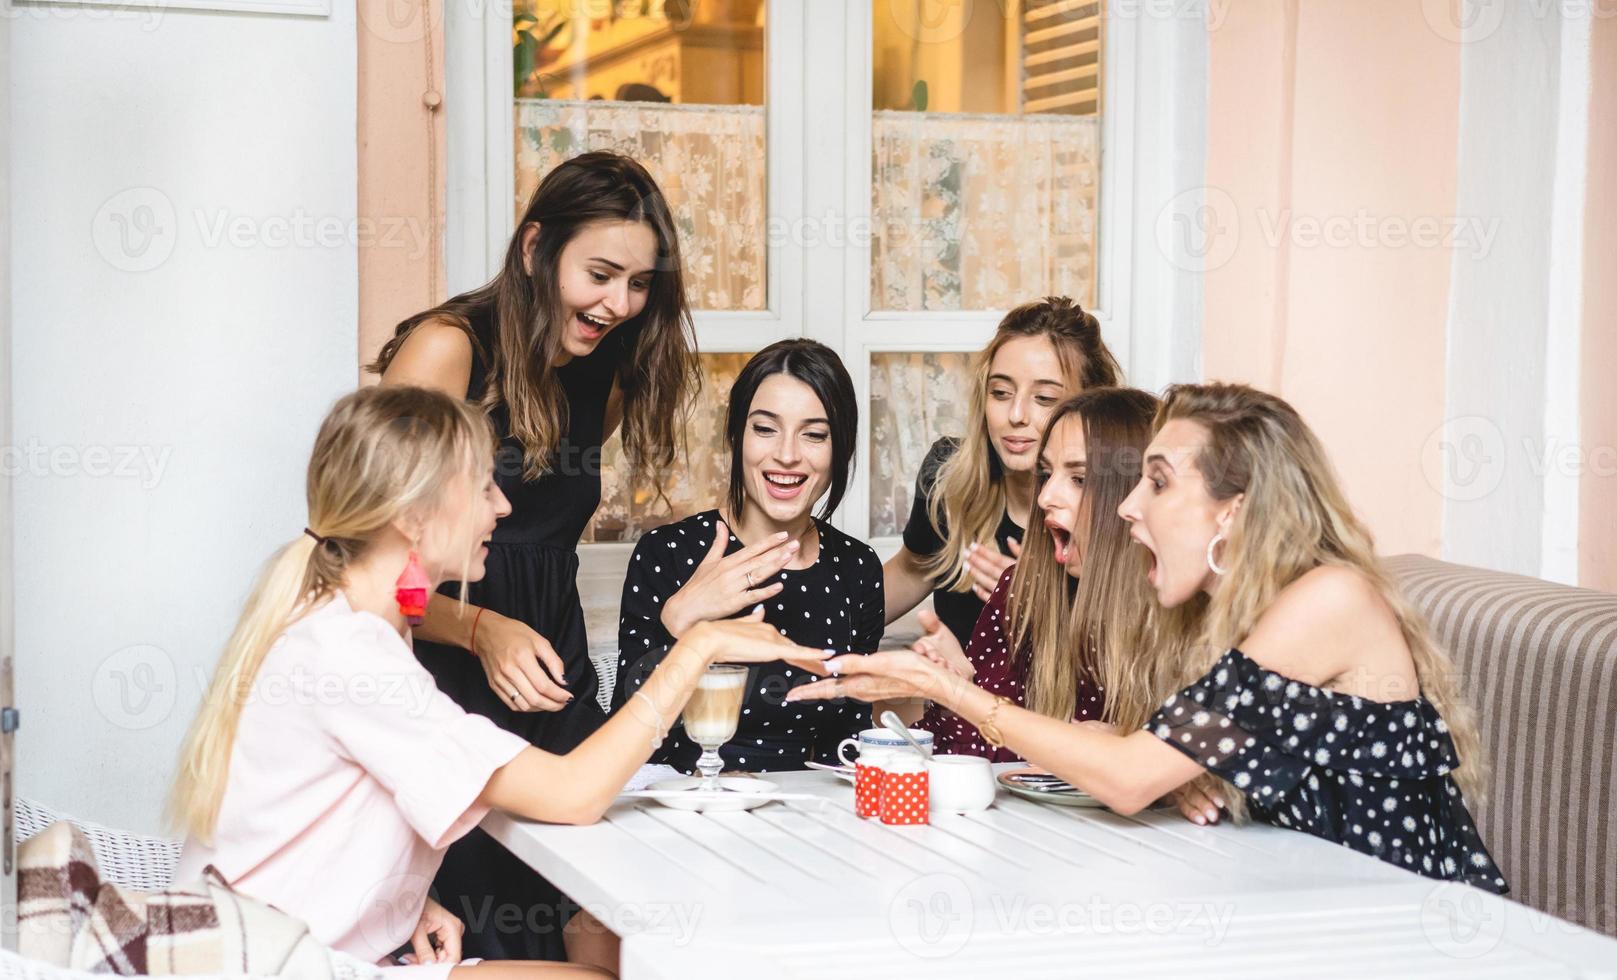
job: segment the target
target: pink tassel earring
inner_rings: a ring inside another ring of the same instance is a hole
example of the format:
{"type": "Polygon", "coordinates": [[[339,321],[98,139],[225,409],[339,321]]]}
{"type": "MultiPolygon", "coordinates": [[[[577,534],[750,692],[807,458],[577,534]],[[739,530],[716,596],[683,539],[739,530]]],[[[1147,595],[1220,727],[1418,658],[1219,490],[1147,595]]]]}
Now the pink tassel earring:
{"type": "Polygon", "coordinates": [[[396,583],[396,599],[401,613],[412,626],[420,625],[424,619],[430,585],[430,581],[413,548],[409,553],[407,562],[396,583]]]}

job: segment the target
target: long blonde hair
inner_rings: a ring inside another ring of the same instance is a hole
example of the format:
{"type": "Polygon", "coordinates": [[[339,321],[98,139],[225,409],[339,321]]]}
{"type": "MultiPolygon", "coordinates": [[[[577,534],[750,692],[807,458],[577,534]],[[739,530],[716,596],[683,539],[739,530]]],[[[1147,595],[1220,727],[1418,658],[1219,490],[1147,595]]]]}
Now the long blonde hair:
{"type": "Polygon", "coordinates": [[[169,802],[169,817],[179,828],[205,842],[211,841],[227,782],[231,754],[242,712],[263,662],[278,637],[296,620],[329,598],[343,585],[349,564],[364,553],[375,536],[403,515],[431,513],[442,503],[446,489],[461,474],[477,474],[491,465],[495,439],[486,418],[476,407],[434,391],[408,386],[376,386],[358,390],[337,402],[319,429],[305,481],[310,530],[325,540],[319,544],[309,534],[300,534],[272,555],[250,595],[219,660],[200,709],[185,740],[169,802]]]}
{"type": "MultiPolygon", "coordinates": [[[[1142,554],[1131,543],[1127,524],[1116,516],[1118,506],[1139,481],[1144,450],[1149,442],[1158,399],[1142,390],[1098,387],[1066,400],[1052,412],[1038,446],[1041,460],[1057,423],[1069,417],[1083,425],[1086,459],[1082,507],[1073,531],[1072,547],[1084,547],[1084,568],[1075,590],[1065,567],[1057,561],[1050,534],[1029,533],[1009,584],[1005,626],[1016,658],[1026,658],[1025,706],[1038,713],[1064,720],[1073,719],[1079,683],[1086,676],[1101,686],[1104,694],[1103,719],[1123,727],[1138,728],[1162,700],[1128,664],[1145,642],[1145,629],[1153,605],[1142,554]]],[[[1029,526],[1030,532],[1043,528],[1044,514],[1035,495],[1029,526]]],[[[1053,475],[1040,470],[1038,488],[1053,475]]]]}
{"type": "MultiPolygon", "coordinates": [[[[1441,714],[1448,728],[1460,763],[1453,773],[1464,794],[1479,798],[1484,785],[1482,755],[1474,715],[1458,689],[1454,664],[1435,642],[1423,615],[1403,596],[1375,555],[1372,535],[1352,511],[1323,447],[1292,406],[1274,395],[1236,384],[1183,385],[1168,388],[1155,424],[1158,430],[1170,420],[1191,420],[1207,430],[1207,443],[1196,462],[1211,497],[1222,502],[1244,493],[1243,501],[1227,530],[1220,563],[1225,570],[1222,585],[1207,602],[1204,614],[1183,621],[1178,650],[1166,654],[1183,658],[1182,684],[1206,672],[1216,658],[1245,639],[1282,589],[1313,569],[1327,564],[1354,569],[1365,577],[1394,613],[1412,656],[1421,695],[1441,714]]],[[[1237,803],[1241,794],[1227,791],[1226,802],[1237,803]]]]}
{"type": "Polygon", "coordinates": [[[1018,306],[1003,317],[991,342],[974,357],[972,372],[974,381],[970,412],[971,425],[953,455],[940,466],[928,504],[928,519],[945,543],[942,549],[923,563],[923,570],[941,587],[958,592],[970,591],[972,582],[964,567],[964,549],[968,543],[993,540],[1007,505],[1003,466],[991,443],[986,420],[986,400],[993,361],[1000,348],[1013,339],[1043,336],[1051,343],[1063,367],[1068,388],[1114,387],[1122,382],[1122,370],[1102,338],[1098,321],[1068,297],[1055,296],[1018,306]]]}

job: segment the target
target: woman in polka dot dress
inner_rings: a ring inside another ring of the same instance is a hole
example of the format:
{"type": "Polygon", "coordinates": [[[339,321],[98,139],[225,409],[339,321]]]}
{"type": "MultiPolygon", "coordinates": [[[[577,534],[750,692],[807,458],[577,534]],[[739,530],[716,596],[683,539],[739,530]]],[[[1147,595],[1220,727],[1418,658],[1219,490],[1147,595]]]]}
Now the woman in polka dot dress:
{"type": "MultiPolygon", "coordinates": [[[[1078,722],[1098,719],[1138,728],[1160,702],[1163,691],[1144,692],[1129,667],[1151,604],[1149,589],[1136,562],[1117,560],[1132,548],[1127,527],[1114,512],[1136,483],[1158,401],[1150,394],[1132,389],[1100,388],[1069,398],[1053,411],[1036,454],[1036,495],[1029,526],[1044,531],[1026,541],[1020,561],[1005,572],[988,600],[965,651],[934,615],[921,614],[928,633],[914,647],[995,695],[1049,717],[1078,722]],[[1114,685],[1123,696],[1107,699],[1102,693],[1114,685]]],[[[1021,759],[1011,748],[990,746],[972,724],[934,703],[916,726],[934,732],[936,752],[984,756],[998,763],[1021,759]]]]}
{"type": "Polygon", "coordinates": [[[1126,735],[1060,722],[1011,705],[911,650],[833,661],[827,666],[844,676],[794,690],[793,699],[849,695],[869,700],[930,694],[985,733],[1126,815],[1208,771],[1229,782],[1215,801],[1259,820],[1309,833],[1428,877],[1460,881],[1500,894],[1508,889],[1464,801],[1481,790],[1481,747],[1475,723],[1457,688],[1455,666],[1433,641],[1426,623],[1379,567],[1371,536],[1351,510],[1318,440],[1288,403],[1241,385],[1180,385],[1168,389],[1140,482],[1118,510],[1149,558],[1148,578],[1166,615],[1161,643],[1148,654],[1194,680],[1165,702],[1143,729],[1126,735]]]}
{"type": "MultiPolygon", "coordinates": [[[[857,400],[845,367],[830,348],[806,339],[772,344],[749,361],[732,386],[726,432],[732,455],[729,493],[724,506],[650,531],[637,543],[623,587],[619,636],[620,660],[614,705],[626,703],[677,638],[696,623],[753,612],[801,645],[854,653],[874,652],[884,629],[882,568],[874,551],[824,521],[845,494],[857,433],[857,400]]],[[[809,704],[787,704],[786,691],[815,679],[800,668],[780,662],[752,667],[737,734],[720,752],[728,769],[757,772],[801,769],[808,760],[834,761],[836,743],[871,724],[869,706],[851,700],[809,704]]],[[[677,726],[651,760],[690,771],[701,750],[677,726]]]]}

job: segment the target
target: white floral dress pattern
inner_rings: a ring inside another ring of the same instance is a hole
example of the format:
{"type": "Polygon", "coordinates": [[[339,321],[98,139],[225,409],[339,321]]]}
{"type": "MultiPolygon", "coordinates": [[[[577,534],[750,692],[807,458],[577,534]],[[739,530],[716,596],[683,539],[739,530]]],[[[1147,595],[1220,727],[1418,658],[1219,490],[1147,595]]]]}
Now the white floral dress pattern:
{"type": "Polygon", "coordinates": [[[1264,669],[1233,647],[1198,681],[1166,701],[1145,728],[1205,768],[1231,782],[1245,796],[1254,819],[1306,832],[1433,878],[1462,881],[1494,893],[1507,892],[1505,879],[1484,845],[1452,774],[1459,761],[1445,722],[1425,698],[1381,703],[1314,687],[1264,669]]]}

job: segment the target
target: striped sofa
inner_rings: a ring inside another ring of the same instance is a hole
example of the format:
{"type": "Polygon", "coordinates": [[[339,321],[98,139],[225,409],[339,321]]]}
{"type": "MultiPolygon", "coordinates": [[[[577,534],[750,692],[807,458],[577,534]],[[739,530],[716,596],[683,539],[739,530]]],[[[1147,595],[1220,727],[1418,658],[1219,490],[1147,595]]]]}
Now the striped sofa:
{"type": "Polygon", "coordinates": [[[1386,561],[1411,600],[1426,614],[1439,642],[1458,663],[1467,697],[1477,710],[1490,776],[1490,798],[1473,807],[1483,838],[1506,874],[1512,897],[1528,905],[1617,937],[1617,595],[1563,586],[1531,578],[1465,567],[1409,554],[1386,561]]]}

